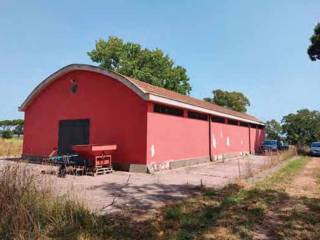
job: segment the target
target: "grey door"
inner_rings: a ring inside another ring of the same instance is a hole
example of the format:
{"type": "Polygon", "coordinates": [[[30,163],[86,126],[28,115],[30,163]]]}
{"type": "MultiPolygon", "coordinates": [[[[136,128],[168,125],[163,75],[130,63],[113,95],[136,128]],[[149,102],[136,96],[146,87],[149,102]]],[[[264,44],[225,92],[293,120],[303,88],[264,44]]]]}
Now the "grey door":
{"type": "Polygon", "coordinates": [[[80,119],[78,120],[63,120],[59,121],[59,131],[58,148],[58,152],[60,155],[73,153],[72,150],[72,145],[87,144],[89,144],[89,133],[90,123],[89,119],[80,119]]]}

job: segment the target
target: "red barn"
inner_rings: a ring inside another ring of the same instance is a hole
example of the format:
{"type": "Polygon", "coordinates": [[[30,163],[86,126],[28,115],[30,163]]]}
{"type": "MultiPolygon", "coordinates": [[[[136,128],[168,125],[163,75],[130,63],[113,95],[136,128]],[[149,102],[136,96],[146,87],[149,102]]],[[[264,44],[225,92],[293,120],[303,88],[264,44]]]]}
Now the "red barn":
{"type": "Polygon", "coordinates": [[[247,114],[241,113],[152,85],[93,66],[80,64],[73,64],[65,67],[52,74],[34,89],[21,106],[20,110],[25,112],[23,158],[39,158],[47,156],[56,148],[61,155],[71,151],[71,146],[75,144],[117,144],[118,148],[113,158],[115,168],[133,171],[151,171],[163,168],[173,168],[217,159],[236,154],[253,153],[258,150],[264,138],[264,124],[256,118],[247,114]]]}

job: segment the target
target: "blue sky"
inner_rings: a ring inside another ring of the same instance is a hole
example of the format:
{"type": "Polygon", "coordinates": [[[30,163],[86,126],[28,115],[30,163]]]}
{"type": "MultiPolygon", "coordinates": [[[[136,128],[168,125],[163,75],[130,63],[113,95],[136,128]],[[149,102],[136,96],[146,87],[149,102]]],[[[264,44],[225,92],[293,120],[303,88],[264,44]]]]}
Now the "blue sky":
{"type": "Polygon", "coordinates": [[[61,1],[28,1],[0,0],[0,112],[0,119],[22,118],[23,114],[17,111],[18,107],[36,85],[54,71],[70,63],[92,63],[86,53],[94,47],[95,40],[113,35],[121,37],[125,40],[139,43],[148,48],[161,48],[175,60],[176,64],[184,66],[188,71],[193,89],[191,95],[200,98],[210,96],[212,90],[217,88],[244,92],[251,101],[250,113],[264,120],[274,118],[281,120],[282,116],[301,108],[320,110],[320,62],[311,62],[306,54],[310,36],[316,23],[320,21],[320,0],[270,0],[266,1],[252,0],[221,0],[195,1],[173,0],[149,1],[145,0],[109,1],[61,1]]]}

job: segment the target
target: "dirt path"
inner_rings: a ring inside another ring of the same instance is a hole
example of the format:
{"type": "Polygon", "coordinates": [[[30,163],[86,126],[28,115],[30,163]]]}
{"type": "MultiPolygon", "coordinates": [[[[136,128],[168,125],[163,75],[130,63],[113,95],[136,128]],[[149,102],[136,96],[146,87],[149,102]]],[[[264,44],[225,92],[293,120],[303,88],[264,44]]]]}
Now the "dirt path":
{"type": "MultiPolygon", "coordinates": [[[[309,220],[313,221],[319,217],[319,214],[312,207],[320,202],[320,186],[319,182],[320,170],[320,158],[312,158],[298,174],[294,178],[290,183],[284,186],[284,191],[276,204],[268,210],[261,225],[257,226],[255,236],[254,234],[254,239],[264,240],[271,239],[288,239],[284,237],[289,233],[295,235],[296,239],[315,239],[314,237],[302,234],[306,234],[305,228],[310,228],[310,225],[305,225],[309,220]]],[[[275,190],[276,194],[282,193],[275,190]]]]}
{"type": "Polygon", "coordinates": [[[311,160],[304,168],[294,179],[290,185],[286,188],[286,191],[289,195],[297,197],[312,197],[316,198],[320,197],[319,184],[317,179],[320,175],[320,158],[312,158],[311,160]]]}

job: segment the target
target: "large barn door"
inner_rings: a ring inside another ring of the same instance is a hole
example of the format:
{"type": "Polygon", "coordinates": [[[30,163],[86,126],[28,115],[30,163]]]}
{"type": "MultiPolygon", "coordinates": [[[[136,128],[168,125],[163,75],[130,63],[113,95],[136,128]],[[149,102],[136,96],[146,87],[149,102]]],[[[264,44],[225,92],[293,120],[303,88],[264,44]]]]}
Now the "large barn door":
{"type": "Polygon", "coordinates": [[[89,132],[90,122],[87,118],[82,120],[61,120],[59,123],[59,132],[58,149],[58,153],[61,154],[68,154],[72,153],[72,145],[85,144],[89,144],[89,132]]]}

